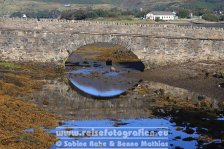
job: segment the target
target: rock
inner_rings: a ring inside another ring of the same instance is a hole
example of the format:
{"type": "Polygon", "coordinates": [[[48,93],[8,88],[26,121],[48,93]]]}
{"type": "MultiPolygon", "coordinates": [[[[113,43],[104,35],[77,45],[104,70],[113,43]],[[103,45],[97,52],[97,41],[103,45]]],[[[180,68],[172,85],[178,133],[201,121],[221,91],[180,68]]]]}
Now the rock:
{"type": "Polygon", "coordinates": [[[207,99],[207,98],[199,102],[199,106],[201,107],[205,107],[208,108],[212,107],[212,103],[213,103],[211,99],[207,99]]]}
{"type": "Polygon", "coordinates": [[[83,64],[89,64],[89,62],[85,61],[83,61],[83,64]]]}
{"type": "Polygon", "coordinates": [[[178,131],[182,131],[184,129],[181,127],[177,126],[176,129],[178,131]]]}
{"type": "Polygon", "coordinates": [[[115,72],[117,71],[115,67],[111,66],[110,71],[115,72]]]}
{"type": "Polygon", "coordinates": [[[176,135],[175,140],[177,139],[181,139],[181,136],[177,136],[176,135]]]}
{"type": "Polygon", "coordinates": [[[109,58],[106,62],[107,67],[108,66],[112,66],[112,60],[109,60],[109,58]]]}
{"type": "Polygon", "coordinates": [[[164,89],[160,89],[153,92],[156,94],[159,95],[164,95],[165,91],[164,89]]]}
{"type": "Polygon", "coordinates": [[[165,114],[166,113],[164,109],[160,109],[160,111],[159,109],[160,113],[165,114]]]}
{"type": "Polygon", "coordinates": [[[4,74],[2,73],[0,73],[0,79],[4,78],[4,74]]]}
{"type": "Polygon", "coordinates": [[[205,78],[208,78],[209,76],[209,72],[206,72],[205,74],[205,78]]]}
{"type": "Polygon", "coordinates": [[[58,124],[60,126],[64,125],[65,123],[61,121],[59,121],[58,124]]]}
{"type": "Polygon", "coordinates": [[[213,75],[213,77],[221,79],[224,78],[224,74],[220,72],[215,72],[213,75]]]}
{"type": "Polygon", "coordinates": [[[184,131],[185,132],[188,134],[194,134],[195,131],[191,128],[187,127],[184,131]]]}
{"type": "Polygon", "coordinates": [[[207,98],[203,95],[199,95],[198,98],[199,101],[206,99],[207,98]]]}
{"type": "Polygon", "coordinates": [[[218,87],[223,88],[224,88],[224,83],[219,83],[218,87]]]}
{"type": "Polygon", "coordinates": [[[183,141],[190,141],[197,140],[195,138],[191,137],[186,137],[188,138],[184,138],[183,141]]]}
{"type": "Polygon", "coordinates": [[[113,125],[114,127],[118,127],[128,125],[130,123],[125,123],[120,120],[116,120],[113,125]]]}
{"type": "Polygon", "coordinates": [[[49,105],[49,102],[46,100],[45,100],[41,103],[45,106],[49,105]]]}

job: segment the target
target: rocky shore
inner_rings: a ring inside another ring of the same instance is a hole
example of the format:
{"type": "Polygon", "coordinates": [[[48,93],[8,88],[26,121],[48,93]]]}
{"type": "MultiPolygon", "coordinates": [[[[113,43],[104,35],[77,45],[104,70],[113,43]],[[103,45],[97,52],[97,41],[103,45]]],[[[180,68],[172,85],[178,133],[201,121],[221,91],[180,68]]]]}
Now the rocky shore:
{"type": "MultiPolygon", "coordinates": [[[[56,142],[56,138],[46,133],[42,128],[51,128],[59,125],[58,120],[63,119],[110,119],[147,118],[158,117],[169,118],[179,126],[185,126],[188,133],[193,133],[191,127],[197,127],[201,136],[198,141],[202,143],[210,142],[218,137],[223,142],[223,121],[217,121],[218,117],[223,116],[224,98],[223,86],[224,80],[224,63],[221,61],[217,62],[211,61],[205,61],[197,63],[187,63],[179,65],[167,66],[141,72],[127,72],[124,76],[136,77],[142,80],[139,84],[130,89],[120,96],[109,100],[95,100],[89,97],[85,97],[80,94],[69,85],[65,73],[69,69],[58,68],[50,64],[10,63],[6,62],[0,62],[0,124],[0,147],[5,148],[48,148],[56,142]],[[33,133],[27,133],[24,130],[30,128],[35,128],[33,133]],[[206,128],[206,131],[201,128],[206,128]]],[[[128,54],[127,58],[117,59],[117,52],[112,50],[109,54],[106,52],[108,48],[101,48],[101,52],[91,51],[94,53],[89,53],[88,49],[83,49],[83,51],[78,51],[79,56],[83,54],[85,60],[105,61],[109,58],[117,64],[121,62],[127,62],[134,57],[127,51],[124,55],[128,54]]],[[[218,148],[220,143],[211,146],[218,148]]],[[[78,61],[83,61],[83,57],[79,57],[78,61]]],[[[72,63],[72,55],[68,61],[72,63]]],[[[132,62],[139,60],[134,58],[132,62]]]]}
{"type": "Polygon", "coordinates": [[[0,125],[0,148],[15,148],[19,149],[30,148],[49,148],[56,140],[56,138],[48,134],[40,127],[44,127],[48,128],[53,127],[58,125],[57,121],[59,117],[44,110],[35,105],[34,103],[25,101],[21,99],[21,96],[34,92],[42,87],[44,83],[43,78],[52,78],[59,74],[60,70],[55,69],[52,67],[41,66],[40,64],[16,64],[5,62],[0,62],[0,125]],[[28,133],[24,131],[24,130],[29,128],[35,128],[34,133],[28,133]]]}

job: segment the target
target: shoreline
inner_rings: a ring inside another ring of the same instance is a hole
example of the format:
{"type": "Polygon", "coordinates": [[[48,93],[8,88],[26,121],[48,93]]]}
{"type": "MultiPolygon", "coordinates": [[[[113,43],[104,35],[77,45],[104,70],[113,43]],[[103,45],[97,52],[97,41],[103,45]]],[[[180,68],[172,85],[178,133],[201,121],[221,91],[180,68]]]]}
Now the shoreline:
{"type": "Polygon", "coordinates": [[[224,68],[223,61],[216,62],[212,61],[201,61],[203,62],[199,62],[195,63],[193,62],[170,66],[159,67],[151,70],[146,70],[142,73],[131,74],[127,74],[127,75],[135,77],[139,77],[147,81],[153,81],[162,83],[167,84],[171,86],[182,88],[190,91],[191,92],[195,92],[218,100],[221,101],[224,99],[224,88],[219,87],[219,83],[220,84],[224,82],[224,68]],[[216,75],[221,75],[219,76],[216,75]]]}
{"type": "Polygon", "coordinates": [[[39,65],[27,63],[25,64],[18,63],[0,62],[0,110],[1,108],[0,116],[0,120],[2,125],[0,126],[1,138],[0,148],[18,148],[18,149],[35,147],[40,148],[49,148],[57,139],[53,136],[46,133],[41,127],[49,128],[54,127],[58,125],[58,121],[60,117],[39,107],[33,102],[23,100],[21,97],[24,94],[28,94],[36,91],[40,89],[44,83],[40,78],[45,79],[54,77],[56,75],[52,72],[57,72],[50,67],[44,67],[39,65]],[[25,130],[30,128],[35,128],[34,133],[25,132],[25,130]]]}
{"type": "MultiPolygon", "coordinates": [[[[41,103],[43,107],[34,102],[35,99],[30,100],[23,99],[23,96],[20,96],[21,93],[25,95],[38,92],[42,93],[41,89],[44,84],[41,80],[55,81],[54,79],[59,77],[63,79],[63,73],[64,69],[56,69],[47,65],[39,64],[39,66],[30,63],[22,64],[5,63],[6,68],[0,65],[0,76],[1,74],[0,81],[3,85],[10,85],[7,87],[1,88],[0,93],[1,99],[0,106],[5,112],[0,114],[7,114],[8,118],[3,121],[8,125],[3,128],[9,131],[4,131],[0,126],[0,130],[4,135],[1,137],[5,138],[0,146],[10,145],[12,147],[22,148],[21,146],[29,147],[38,145],[41,148],[48,148],[57,141],[56,140],[55,136],[50,135],[43,131],[40,127],[45,126],[51,128],[60,125],[60,120],[68,119],[69,121],[70,118],[64,115],[59,115],[56,111],[52,111],[49,107],[53,106],[43,95],[43,102],[41,103]],[[37,140],[33,142],[28,142],[22,139],[18,142],[15,142],[14,137],[26,137],[37,140]],[[29,128],[35,128],[34,133],[27,133],[23,131],[29,128]],[[11,128],[16,126],[19,128],[13,131],[14,136],[10,130],[11,128]],[[3,68],[10,71],[8,72],[2,72],[3,68]],[[12,114],[13,110],[17,114],[12,114]],[[24,72],[17,72],[22,70],[24,72]],[[3,105],[9,105],[6,107],[3,105]],[[37,142],[42,142],[41,144],[37,142]]],[[[134,88],[130,90],[124,95],[123,95],[118,99],[106,100],[105,103],[119,101],[118,103],[127,100],[127,102],[132,98],[137,101],[141,99],[147,108],[140,112],[140,113],[144,111],[144,115],[148,117],[152,116],[150,112],[156,113],[157,109],[183,109],[187,111],[195,110],[204,113],[216,114],[217,111],[209,108],[212,104],[212,100],[201,100],[195,103],[190,100],[180,99],[189,93],[180,96],[179,89],[172,87],[168,87],[168,85],[159,83],[152,83],[145,81],[134,88]],[[164,85],[164,92],[160,89],[164,85]],[[178,92],[173,92],[174,89],[178,92]]],[[[74,114],[79,114],[83,119],[81,109],[74,114]]],[[[95,103],[94,99],[88,99],[88,101],[95,103]]],[[[49,87],[52,91],[57,92],[53,87],[49,87]]],[[[121,112],[122,110],[115,109],[117,113],[121,112]]],[[[90,110],[90,118],[94,112],[90,110]]],[[[36,98],[41,98],[38,96],[33,96],[36,98]]],[[[99,114],[100,108],[99,111],[94,111],[99,114]]],[[[159,114],[153,116],[159,117],[159,114]]],[[[49,95],[48,89],[46,92],[49,95]]],[[[60,83],[58,87],[61,87],[60,83]]],[[[183,92],[181,88],[180,92],[183,92]]],[[[72,89],[71,92],[75,92],[72,89]]],[[[89,112],[84,110],[83,112],[89,112]]]]}

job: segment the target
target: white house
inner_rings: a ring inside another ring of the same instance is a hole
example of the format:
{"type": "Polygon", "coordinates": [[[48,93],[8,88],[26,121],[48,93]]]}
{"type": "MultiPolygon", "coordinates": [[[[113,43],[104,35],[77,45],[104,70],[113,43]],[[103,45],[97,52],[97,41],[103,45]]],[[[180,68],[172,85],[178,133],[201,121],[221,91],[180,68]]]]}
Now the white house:
{"type": "Polygon", "coordinates": [[[26,14],[22,14],[22,18],[27,18],[27,15],[26,14]]]}
{"type": "Polygon", "coordinates": [[[71,7],[71,4],[64,4],[64,7],[71,7]]]}
{"type": "Polygon", "coordinates": [[[156,20],[157,18],[161,20],[175,20],[176,16],[176,13],[174,12],[158,11],[153,11],[151,12],[146,15],[146,19],[156,20]]]}

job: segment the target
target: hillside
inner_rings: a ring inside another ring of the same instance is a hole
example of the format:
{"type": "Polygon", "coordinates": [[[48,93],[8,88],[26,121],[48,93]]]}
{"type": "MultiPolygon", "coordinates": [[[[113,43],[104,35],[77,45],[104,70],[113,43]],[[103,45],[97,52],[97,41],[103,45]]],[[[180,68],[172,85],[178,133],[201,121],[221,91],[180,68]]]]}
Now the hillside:
{"type": "Polygon", "coordinates": [[[224,0],[0,0],[0,4],[1,9],[0,10],[0,14],[4,13],[5,14],[11,14],[12,12],[21,11],[30,11],[49,10],[56,9],[58,10],[75,9],[91,7],[94,9],[99,8],[105,9],[109,9],[113,7],[116,7],[124,9],[138,9],[142,8],[145,10],[175,10],[180,8],[197,9],[205,9],[203,8],[210,10],[224,10],[224,0]],[[63,6],[66,4],[71,4],[70,8],[63,6]]]}
{"type": "Polygon", "coordinates": [[[103,0],[0,0],[0,14],[10,14],[14,12],[20,11],[22,12],[27,11],[31,11],[50,10],[60,10],[60,11],[68,9],[77,9],[91,7],[95,9],[100,8],[104,9],[108,9],[112,7],[112,4],[103,2],[103,0]],[[67,7],[63,6],[66,4],[71,4],[71,7],[67,7]]]}

